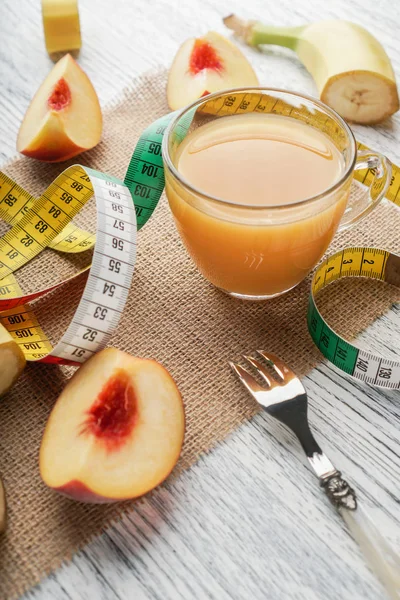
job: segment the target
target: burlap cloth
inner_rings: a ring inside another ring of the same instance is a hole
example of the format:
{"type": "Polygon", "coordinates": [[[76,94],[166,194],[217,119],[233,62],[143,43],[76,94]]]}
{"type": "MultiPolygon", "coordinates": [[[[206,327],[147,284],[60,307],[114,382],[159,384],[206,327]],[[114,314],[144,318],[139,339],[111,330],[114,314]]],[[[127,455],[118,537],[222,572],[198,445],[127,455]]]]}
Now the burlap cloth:
{"type": "MultiPolygon", "coordinates": [[[[309,280],[285,296],[264,304],[245,303],[234,300],[215,290],[202,279],[184,250],[163,197],[151,220],[139,234],[138,258],[132,287],[121,323],[112,341],[113,345],[139,356],[153,357],[165,364],[176,380],[185,400],[187,423],[185,446],[175,474],[183,470],[244,421],[257,412],[257,407],[241,388],[230,371],[227,361],[253,349],[266,348],[280,355],[302,376],[322,358],[311,342],[306,325],[306,310],[309,280]]],[[[102,506],[80,504],[60,496],[46,488],[39,477],[38,452],[43,429],[53,404],[71,373],[71,368],[30,364],[14,389],[0,401],[0,469],[8,492],[9,526],[6,534],[0,539],[0,598],[9,600],[18,596],[65,560],[119,516],[122,511],[134,509],[134,503],[102,506]]],[[[104,138],[97,148],[79,157],[80,162],[122,178],[138,136],[145,126],[167,111],[165,100],[165,72],[143,76],[116,104],[105,111],[104,138]]],[[[398,291],[377,282],[353,281],[333,286],[322,300],[324,314],[329,313],[329,322],[350,338],[363,329],[398,299],[398,291]]],[[[338,236],[330,249],[347,245],[372,245],[398,251],[400,218],[396,208],[385,203],[353,231],[338,236]]],[[[77,281],[37,302],[36,312],[46,331],[57,340],[75,308],[84,281],[77,281]]],[[[25,289],[37,289],[74,271],[89,256],[66,257],[49,250],[18,275],[25,289]]],[[[37,196],[66,165],[46,165],[27,159],[17,159],[5,167],[6,172],[37,196]]],[[[80,222],[94,230],[94,209],[91,205],[80,218],[80,222]]]]}

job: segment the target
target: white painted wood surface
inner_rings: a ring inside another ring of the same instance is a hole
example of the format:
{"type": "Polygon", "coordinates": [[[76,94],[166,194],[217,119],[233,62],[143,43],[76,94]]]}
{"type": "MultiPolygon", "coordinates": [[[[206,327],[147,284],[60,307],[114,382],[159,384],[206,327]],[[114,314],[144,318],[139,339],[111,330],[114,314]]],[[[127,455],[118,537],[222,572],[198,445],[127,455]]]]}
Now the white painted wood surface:
{"type": "MultiPolygon", "coordinates": [[[[199,600],[203,599],[335,600],[339,598],[358,600],[378,600],[385,597],[383,590],[366,567],[357,548],[326,501],[306,465],[299,446],[287,431],[262,414],[241,428],[179,479],[172,481],[141,502],[124,518],[26,596],[26,600],[199,600]]],[[[282,0],[278,2],[226,0],[155,0],[144,2],[133,0],[79,0],[84,44],[79,61],[92,79],[103,105],[131,82],[134,76],[159,65],[169,65],[178,46],[186,38],[213,29],[225,32],[220,18],[231,12],[277,24],[299,24],[309,20],[337,17],[360,22],[384,43],[400,81],[400,45],[397,34],[400,18],[397,3],[387,0],[330,0],[282,0]]],[[[305,381],[310,397],[310,418],[321,445],[357,488],[359,495],[387,538],[400,550],[400,393],[379,391],[342,377],[330,367],[320,366],[305,381]]],[[[0,5],[0,162],[14,155],[17,130],[30,99],[51,66],[44,48],[39,0],[1,0],[0,5]]],[[[287,51],[272,50],[263,55],[246,49],[264,85],[278,86],[314,94],[314,85],[304,69],[287,51]]],[[[355,127],[358,138],[400,163],[400,116],[375,128],[355,127]]],[[[363,338],[378,351],[400,355],[399,308],[395,308],[372,326],[363,338]]]]}

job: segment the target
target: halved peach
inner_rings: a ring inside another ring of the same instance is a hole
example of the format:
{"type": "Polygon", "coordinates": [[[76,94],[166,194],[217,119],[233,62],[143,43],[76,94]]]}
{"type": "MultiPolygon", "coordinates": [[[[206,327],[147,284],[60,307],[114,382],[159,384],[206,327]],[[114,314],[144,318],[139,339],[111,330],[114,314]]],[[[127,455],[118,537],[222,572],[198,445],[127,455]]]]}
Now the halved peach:
{"type": "Polygon", "coordinates": [[[110,502],[142,496],[159,484],[170,474],[179,457],[183,443],[185,422],[181,396],[172,378],[165,368],[155,361],[136,358],[113,347],[100,352],[87,361],[74,375],[61,394],[52,411],[44,432],[40,453],[40,471],[43,481],[50,487],[74,499],[86,502],[110,502]]]}
{"type": "Polygon", "coordinates": [[[90,80],[71,55],[67,54],[57,62],[34,96],[22,122],[17,139],[17,150],[27,156],[48,162],[57,162],[66,160],[75,156],[80,153],[93,147],[100,141],[102,130],[102,113],[96,92],[90,80]]]}
{"type": "Polygon", "coordinates": [[[184,107],[199,98],[210,93],[230,88],[248,86],[258,86],[259,84],[256,74],[248,61],[238,47],[225,37],[215,32],[208,32],[205,36],[198,38],[191,38],[184,42],[178,51],[169,72],[167,88],[167,97],[169,107],[174,110],[184,107]]]}

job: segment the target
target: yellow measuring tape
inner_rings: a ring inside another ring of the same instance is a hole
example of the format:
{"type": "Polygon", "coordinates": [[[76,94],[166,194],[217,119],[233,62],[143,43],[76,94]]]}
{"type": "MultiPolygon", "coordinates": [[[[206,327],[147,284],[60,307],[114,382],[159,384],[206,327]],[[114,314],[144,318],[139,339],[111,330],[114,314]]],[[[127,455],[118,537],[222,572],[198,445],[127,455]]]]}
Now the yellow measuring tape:
{"type": "MultiPolygon", "coordinates": [[[[245,92],[239,92],[209,100],[201,108],[201,113],[221,116],[253,112],[269,114],[276,114],[293,117],[299,120],[318,128],[324,133],[331,135],[340,149],[341,143],[345,143],[345,135],[339,126],[323,112],[318,110],[310,111],[303,105],[296,107],[267,93],[245,92]]],[[[400,168],[392,164],[392,176],[389,188],[386,194],[386,198],[400,207],[400,168]]],[[[374,169],[354,171],[354,178],[361,183],[370,186],[374,178],[374,169]]],[[[357,149],[362,150],[369,150],[369,148],[361,143],[357,142],[357,149]]]]}
{"type": "Polygon", "coordinates": [[[334,281],[346,277],[363,277],[380,280],[400,288],[400,256],[382,249],[359,247],[354,247],[341,250],[325,259],[315,272],[312,283],[307,318],[309,331],[313,340],[324,356],[338,368],[357,379],[376,386],[394,389],[400,389],[400,362],[373,354],[355,346],[336,333],[326,322],[321,315],[315,302],[315,298],[322,289],[334,281]]]}

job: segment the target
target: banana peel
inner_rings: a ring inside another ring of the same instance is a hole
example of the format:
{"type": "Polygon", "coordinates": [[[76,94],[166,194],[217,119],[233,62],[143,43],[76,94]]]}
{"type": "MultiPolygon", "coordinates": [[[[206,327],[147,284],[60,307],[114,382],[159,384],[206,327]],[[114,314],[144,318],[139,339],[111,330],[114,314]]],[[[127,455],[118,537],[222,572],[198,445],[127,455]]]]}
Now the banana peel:
{"type": "Polygon", "coordinates": [[[284,46],[296,52],[300,60],[314,78],[321,100],[338,112],[347,121],[364,124],[374,124],[382,121],[399,110],[399,100],[395,77],[390,60],[380,42],[365,29],[354,23],[342,20],[329,20],[298,27],[280,27],[268,26],[256,21],[244,21],[233,14],[224,19],[225,25],[232,30],[250,46],[258,46],[268,44],[284,46]]]}

